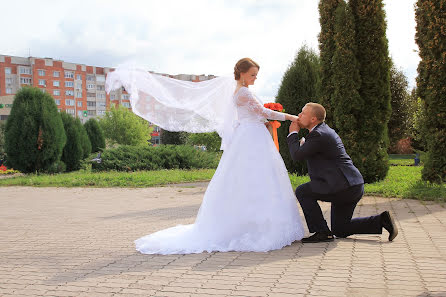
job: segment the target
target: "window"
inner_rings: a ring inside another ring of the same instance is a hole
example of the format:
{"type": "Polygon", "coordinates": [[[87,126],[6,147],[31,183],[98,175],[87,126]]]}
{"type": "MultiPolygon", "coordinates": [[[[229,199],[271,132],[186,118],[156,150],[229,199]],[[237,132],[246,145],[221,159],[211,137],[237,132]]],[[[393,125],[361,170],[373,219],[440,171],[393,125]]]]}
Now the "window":
{"type": "Polygon", "coordinates": [[[65,78],[74,78],[74,73],[69,71],[65,71],[65,78]]]}
{"type": "Polygon", "coordinates": [[[38,75],[41,76],[45,76],[45,70],[43,70],[39,69],[38,71],[38,75]]]}
{"type": "Polygon", "coordinates": [[[76,94],[76,98],[82,98],[83,96],[82,97],[82,92],[78,92],[77,90],[76,94]]]}
{"type": "Polygon", "coordinates": [[[11,68],[9,67],[5,67],[5,74],[11,74],[11,68]]]}
{"type": "Polygon", "coordinates": [[[82,117],[83,115],[83,111],[79,110],[77,113],[78,118],[79,117],[82,117]]]}
{"type": "Polygon", "coordinates": [[[72,90],[66,90],[65,93],[65,95],[70,96],[74,96],[74,91],[72,90]]]}
{"type": "Polygon", "coordinates": [[[66,113],[71,115],[75,115],[75,110],[73,109],[66,109],[66,113]]]}
{"type": "Polygon", "coordinates": [[[6,84],[12,84],[13,80],[12,82],[12,78],[6,78],[6,84]]]}
{"type": "Polygon", "coordinates": [[[95,107],[96,106],[96,102],[92,101],[87,101],[87,106],[90,107],[95,107]]]}
{"type": "Polygon", "coordinates": [[[53,73],[53,77],[60,77],[60,72],[58,71],[54,71],[53,73]]]}
{"type": "Polygon", "coordinates": [[[104,110],[99,110],[98,112],[97,110],[97,115],[105,115],[106,111],[104,110]]]}
{"type": "Polygon", "coordinates": [[[87,89],[94,89],[95,87],[95,85],[93,84],[87,84],[87,89]]]}
{"type": "Polygon", "coordinates": [[[122,96],[123,100],[129,100],[130,99],[130,95],[128,94],[123,94],[122,96]]]}
{"type": "Polygon", "coordinates": [[[27,67],[20,67],[20,74],[27,74],[31,75],[31,68],[27,67]]]}
{"type": "Polygon", "coordinates": [[[87,92],[87,97],[96,97],[96,94],[95,93],[87,92]]]}
{"type": "Polygon", "coordinates": [[[65,105],[70,106],[74,106],[75,104],[75,100],[71,99],[66,99],[65,101],[65,105]]]}
{"type": "Polygon", "coordinates": [[[82,107],[83,106],[82,101],[77,101],[77,107],[82,107]]]}
{"type": "Polygon", "coordinates": [[[58,81],[53,81],[53,86],[55,87],[59,87],[60,86],[60,82],[58,81]]]}
{"type": "Polygon", "coordinates": [[[105,90],[105,86],[101,85],[97,85],[97,90],[100,91],[104,91],[105,90]]]}
{"type": "Polygon", "coordinates": [[[105,76],[101,75],[97,75],[96,77],[96,81],[105,82],[105,76]]]}
{"type": "Polygon", "coordinates": [[[65,81],[65,87],[74,87],[74,82],[72,81],[65,81]]]}
{"type": "Polygon", "coordinates": [[[111,100],[115,100],[116,99],[116,95],[115,94],[111,94],[110,97],[111,100]]]}
{"type": "Polygon", "coordinates": [[[82,82],[76,82],[75,87],[77,89],[82,89],[82,82]]]}
{"type": "Polygon", "coordinates": [[[46,86],[46,80],[40,79],[39,78],[38,84],[42,86],[46,86]]]}
{"type": "Polygon", "coordinates": [[[88,110],[87,113],[89,116],[93,116],[97,114],[96,113],[94,110],[88,110]]]}
{"type": "Polygon", "coordinates": [[[6,88],[6,94],[12,94],[12,88],[6,88]]]}
{"type": "Polygon", "coordinates": [[[86,80],[89,81],[95,81],[95,77],[91,75],[87,75],[87,76],[86,80]]]}
{"type": "Polygon", "coordinates": [[[60,105],[61,101],[60,99],[55,99],[55,101],[56,105],[60,105]]]}
{"type": "Polygon", "coordinates": [[[105,99],[106,98],[104,93],[98,93],[97,95],[97,99],[105,99]]]}
{"type": "Polygon", "coordinates": [[[53,95],[58,96],[60,96],[60,90],[53,90],[53,95]]]}
{"type": "Polygon", "coordinates": [[[106,107],[106,103],[104,102],[98,102],[97,106],[102,107],[106,107]]]}
{"type": "Polygon", "coordinates": [[[31,78],[21,77],[20,79],[20,83],[23,84],[25,84],[30,85],[31,83],[31,78]]]}
{"type": "Polygon", "coordinates": [[[82,75],[78,74],[76,76],[76,80],[82,80],[82,75]]]}
{"type": "Polygon", "coordinates": [[[130,108],[130,103],[128,102],[123,102],[122,105],[123,106],[127,108],[130,108]]]}

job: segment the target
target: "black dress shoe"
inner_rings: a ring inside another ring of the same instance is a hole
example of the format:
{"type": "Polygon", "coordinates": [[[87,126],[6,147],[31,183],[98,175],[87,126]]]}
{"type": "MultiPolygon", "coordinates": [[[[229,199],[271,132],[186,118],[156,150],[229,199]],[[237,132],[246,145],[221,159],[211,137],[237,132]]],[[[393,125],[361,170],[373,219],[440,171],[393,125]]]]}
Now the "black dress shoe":
{"type": "Polygon", "coordinates": [[[381,216],[381,226],[389,232],[389,235],[388,240],[391,241],[396,237],[398,233],[398,229],[392,217],[388,211],[384,211],[380,216],[381,216]]]}
{"type": "Polygon", "coordinates": [[[330,242],[334,240],[334,237],[331,232],[317,232],[312,235],[312,236],[305,238],[302,239],[302,243],[311,243],[326,242],[330,242]]]}

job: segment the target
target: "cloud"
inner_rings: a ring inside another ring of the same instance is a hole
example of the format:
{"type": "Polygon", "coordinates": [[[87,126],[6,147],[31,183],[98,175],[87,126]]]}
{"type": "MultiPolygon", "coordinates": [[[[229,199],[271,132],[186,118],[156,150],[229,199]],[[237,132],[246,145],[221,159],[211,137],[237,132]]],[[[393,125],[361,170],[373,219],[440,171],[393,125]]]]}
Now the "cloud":
{"type": "MultiPolygon", "coordinates": [[[[231,75],[236,61],[243,57],[251,57],[262,66],[254,89],[261,98],[270,101],[276,94],[283,75],[299,48],[304,44],[317,50],[317,37],[319,30],[318,0],[284,0],[208,1],[204,0],[188,1],[171,0],[157,1],[132,1],[104,0],[71,2],[50,0],[9,2],[0,3],[10,11],[20,11],[20,26],[8,25],[17,23],[17,14],[3,14],[0,23],[5,30],[0,41],[0,54],[28,56],[29,48],[33,56],[54,58],[81,64],[112,67],[129,60],[134,61],[149,70],[174,74],[181,73],[231,75]]],[[[418,62],[413,40],[415,23],[413,19],[413,0],[386,0],[389,46],[390,52],[397,65],[401,66],[412,83],[418,62]]]]}

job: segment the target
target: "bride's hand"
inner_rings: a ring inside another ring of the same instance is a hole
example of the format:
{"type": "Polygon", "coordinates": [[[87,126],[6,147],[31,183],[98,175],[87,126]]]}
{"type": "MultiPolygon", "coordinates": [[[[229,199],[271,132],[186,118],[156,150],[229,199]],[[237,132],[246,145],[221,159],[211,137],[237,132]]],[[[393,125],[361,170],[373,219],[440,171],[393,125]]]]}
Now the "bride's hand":
{"type": "Polygon", "coordinates": [[[287,114],[286,119],[287,120],[293,121],[297,121],[299,117],[295,115],[293,115],[287,114]]]}

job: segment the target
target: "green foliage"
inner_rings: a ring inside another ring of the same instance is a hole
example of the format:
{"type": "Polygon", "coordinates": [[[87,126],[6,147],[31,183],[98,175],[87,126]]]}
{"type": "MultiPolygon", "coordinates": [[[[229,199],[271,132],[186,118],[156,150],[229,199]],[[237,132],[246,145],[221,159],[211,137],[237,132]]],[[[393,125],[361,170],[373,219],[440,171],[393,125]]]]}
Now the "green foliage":
{"type": "Polygon", "coordinates": [[[38,174],[40,175],[31,174],[26,176],[6,179],[0,179],[0,186],[24,186],[47,187],[110,187],[133,188],[137,187],[142,188],[178,183],[207,181],[211,179],[216,169],[199,169],[189,170],[173,169],[171,170],[141,171],[133,172],[120,172],[116,171],[100,172],[93,172],[79,171],[54,175],[38,174]]]}
{"type": "Polygon", "coordinates": [[[172,145],[182,145],[187,143],[188,135],[188,133],[184,132],[173,132],[165,130],[161,130],[161,144],[172,145]]]}
{"type": "Polygon", "coordinates": [[[389,144],[387,126],[391,113],[390,98],[390,61],[388,53],[388,44],[386,36],[386,23],[382,0],[349,0],[349,5],[354,17],[355,31],[356,56],[361,82],[359,93],[362,100],[360,116],[357,120],[357,148],[356,157],[352,158],[356,167],[360,170],[366,182],[368,183],[383,179],[386,175],[389,168],[387,150],[389,144]]]}
{"type": "Polygon", "coordinates": [[[422,99],[425,114],[424,121],[424,132],[423,137],[425,137],[427,146],[427,157],[423,173],[423,179],[431,182],[440,183],[446,181],[446,155],[445,151],[446,143],[446,61],[445,14],[446,0],[418,0],[416,6],[416,42],[418,46],[421,60],[418,67],[417,88],[419,97],[422,99]]]}
{"type": "Polygon", "coordinates": [[[75,119],[75,124],[80,134],[80,137],[82,149],[82,157],[84,158],[88,157],[91,153],[92,152],[92,148],[90,140],[85,127],[82,124],[78,118],[75,119]]]}
{"type": "Polygon", "coordinates": [[[390,119],[388,123],[389,138],[390,144],[389,151],[393,153],[397,152],[396,148],[397,146],[397,142],[403,138],[410,136],[410,130],[412,125],[413,115],[411,114],[412,104],[412,98],[408,91],[408,81],[402,70],[396,68],[394,64],[391,62],[390,75],[391,105],[392,111],[390,119]]]}
{"type": "Polygon", "coordinates": [[[105,139],[104,134],[97,120],[93,118],[90,118],[84,125],[85,128],[89,138],[91,145],[91,152],[98,152],[104,149],[105,149],[105,139]]]}
{"type": "MultiPolygon", "coordinates": [[[[296,115],[300,113],[305,104],[309,102],[318,102],[320,83],[320,61],[317,54],[306,46],[302,46],[295,58],[295,59],[288,68],[282,79],[281,85],[278,91],[277,102],[282,104],[287,113],[296,115]]],[[[307,171],[305,162],[293,162],[291,158],[286,140],[288,133],[290,122],[285,121],[278,130],[280,153],[289,172],[301,174],[305,174],[307,171]]],[[[301,130],[299,133],[299,138],[305,135],[309,132],[301,130]]]]}
{"type": "Polygon", "coordinates": [[[4,149],[5,143],[5,133],[6,123],[1,121],[0,121],[0,160],[3,160],[5,157],[5,147],[4,149]]]}
{"type": "Polygon", "coordinates": [[[188,144],[195,145],[202,145],[206,146],[206,149],[211,152],[216,152],[220,150],[221,143],[221,139],[218,133],[214,132],[212,133],[193,133],[189,134],[187,141],[188,144]]]}
{"type": "Polygon", "coordinates": [[[425,124],[426,120],[426,112],[424,106],[423,100],[417,96],[416,88],[411,93],[410,97],[411,106],[410,104],[411,109],[410,114],[412,115],[410,131],[410,135],[413,140],[412,146],[417,150],[425,151],[427,148],[426,138],[423,136],[428,133],[427,128],[425,124]]]}
{"type": "Polygon", "coordinates": [[[335,48],[332,64],[334,91],[331,98],[331,105],[333,113],[333,120],[338,133],[343,142],[347,152],[355,163],[361,160],[360,149],[358,148],[360,136],[358,129],[364,110],[364,103],[359,94],[359,90],[361,83],[356,55],[357,47],[355,43],[355,33],[354,20],[350,9],[343,0],[338,6],[335,15],[335,36],[334,34],[335,48]]]}
{"type": "Polygon", "coordinates": [[[112,144],[133,145],[147,144],[147,141],[151,138],[150,134],[153,128],[150,128],[148,122],[138,116],[123,106],[120,105],[116,107],[112,106],[110,110],[106,112],[105,116],[100,119],[100,124],[106,138],[110,140],[112,144]]]}
{"type": "Polygon", "coordinates": [[[331,63],[332,63],[336,47],[334,39],[335,31],[335,12],[339,4],[345,0],[320,0],[319,5],[320,22],[321,30],[318,37],[319,42],[321,77],[321,90],[320,103],[325,107],[327,114],[326,123],[333,128],[335,128],[333,120],[334,111],[332,105],[332,97],[334,93],[334,84],[335,82],[333,78],[334,73],[334,69],[331,63]]]}
{"type": "Polygon", "coordinates": [[[70,115],[62,111],[61,114],[63,125],[67,139],[65,146],[64,146],[61,160],[63,161],[66,166],[66,171],[72,171],[80,169],[80,162],[82,158],[83,154],[83,150],[81,140],[81,134],[76,124],[76,120],[70,115]]]}
{"type": "Polygon", "coordinates": [[[92,163],[92,169],[96,171],[112,170],[123,171],[151,170],[168,169],[184,169],[207,168],[216,168],[219,161],[220,154],[201,151],[191,146],[183,145],[163,145],[156,147],[151,147],[144,145],[138,146],[120,146],[116,148],[108,149],[101,154],[102,163],[92,163]]]}
{"type": "Polygon", "coordinates": [[[5,151],[7,155],[7,165],[24,173],[35,172],[43,172],[49,170],[55,163],[59,161],[65,144],[66,138],[61,118],[58,112],[57,107],[52,97],[48,94],[43,92],[37,88],[25,87],[20,90],[15,96],[14,103],[7,121],[5,133],[5,151]]]}

